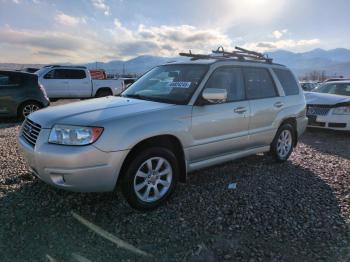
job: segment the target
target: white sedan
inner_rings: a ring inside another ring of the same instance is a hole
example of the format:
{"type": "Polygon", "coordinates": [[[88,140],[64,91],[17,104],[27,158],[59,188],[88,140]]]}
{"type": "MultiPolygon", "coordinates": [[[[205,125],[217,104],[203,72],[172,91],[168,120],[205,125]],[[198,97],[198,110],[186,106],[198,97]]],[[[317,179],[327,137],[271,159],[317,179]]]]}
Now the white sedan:
{"type": "Polygon", "coordinates": [[[312,127],[332,129],[335,130],[343,130],[350,131],[350,81],[338,81],[336,82],[329,82],[324,84],[313,90],[315,92],[305,92],[305,96],[307,103],[307,115],[309,119],[308,126],[312,127]]]}

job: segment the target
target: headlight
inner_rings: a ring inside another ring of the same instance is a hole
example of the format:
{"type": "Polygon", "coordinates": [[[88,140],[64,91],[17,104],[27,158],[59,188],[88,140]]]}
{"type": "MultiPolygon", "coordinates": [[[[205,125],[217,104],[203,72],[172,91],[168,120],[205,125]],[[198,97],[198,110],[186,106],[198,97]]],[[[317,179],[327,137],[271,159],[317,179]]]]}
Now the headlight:
{"type": "Polygon", "coordinates": [[[88,145],[93,143],[99,138],[103,131],[103,127],[91,127],[77,126],[59,125],[55,125],[50,133],[49,139],[49,143],[59,144],[64,145],[72,145],[77,146],[84,145],[88,145]]]}
{"type": "Polygon", "coordinates": [[[334,108],[333,111],[333,113],[331,114],[336,115],[350,115],[350,107],[337,107],[339,108],[334,108]]]}

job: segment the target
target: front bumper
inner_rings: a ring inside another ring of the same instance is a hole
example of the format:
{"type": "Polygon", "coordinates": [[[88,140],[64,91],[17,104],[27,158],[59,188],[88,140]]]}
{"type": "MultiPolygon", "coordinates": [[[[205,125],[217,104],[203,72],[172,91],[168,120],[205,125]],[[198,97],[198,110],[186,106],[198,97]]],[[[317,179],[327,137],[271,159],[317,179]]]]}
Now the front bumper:
{"type": "Polygon", "coordinates": [[[350,116],[348,115],[338,115],[329,114],[325,115],[309,115],[308,127],[318,128],[329,129],[335,130],[350,131],[350,116]]]}
{"type": "Polygon", "coordinates": [[[59,188],[71,191],[82,192],[99,192],[112,191],[116,184],[122,164],[129,151],[103,152],[92,145],[86,146],[68,146],[49,144],[48,140],[50,129],[42,129],[34,147],[30,144],[22,137],[21,132],[18,138],[19,145],[23,152],[26,159],[34,174],[46,183],[59,188]]]}

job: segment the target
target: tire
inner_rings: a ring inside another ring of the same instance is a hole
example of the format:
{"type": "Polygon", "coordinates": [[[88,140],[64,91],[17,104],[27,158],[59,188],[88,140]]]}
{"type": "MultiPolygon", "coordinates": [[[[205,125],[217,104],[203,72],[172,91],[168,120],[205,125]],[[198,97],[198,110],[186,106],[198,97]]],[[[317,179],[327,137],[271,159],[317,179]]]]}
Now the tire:
{"type": "Polygon", "coordinates": [[[30,114],[42,108],[42,105],[39,103],[35,101],[29,101],[24,103],[19,107],[17,115],[17,117],[19,120],[23,120],[30,114]]]}
{"type": "Polygon", "coordinates": [[[281,125],[277,132],[275,137],[271,145],[271,149],[270,152],[277,162],[285,162],[289,157],[293,151],[293,148],[295,144],[295,131],[292,125],[287,123],[282,125],[281,125]]]}
{"type": "Polygon", "coordinates": [[[154,209],[167,200],[175,190],[179,175],[179,165],[176,156],[169,149],[161,147],[152,147],[141,152],[131,161],[126,169],[126,172],[121,184],[122,192],[128,203],[134,208],[139,210],[146,211],[154,209]],[[148,169],[151,164],[152,170],[148,169]],[[158,164],[162,164],[159,167],[158,164]]]}
{"type": "Polygon", "coordinates": [[[95,96],[96,98],[109,96],[113,94],[112,93],[111,90],[105,89],[101,89],[103,90],[98,90],[95,96]]]}

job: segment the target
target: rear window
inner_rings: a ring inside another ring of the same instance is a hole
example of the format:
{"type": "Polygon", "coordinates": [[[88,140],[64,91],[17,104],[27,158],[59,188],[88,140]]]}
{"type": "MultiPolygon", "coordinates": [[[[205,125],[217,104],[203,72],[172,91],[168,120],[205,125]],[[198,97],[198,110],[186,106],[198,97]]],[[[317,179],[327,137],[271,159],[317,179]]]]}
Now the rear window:
{"type": "Polygon", "coordinates": [[[277,96],[275,85],[270,74],[268,70],[263,68],[244,68],[244,72],[246,84],[246,94],[248,99],[257,99],[268,98],[277,96]]]}
{"type": "Polygon", "coordinates": [[[298,85],[294,77],[290,71],[289,70],[279,69],[273,69],[273,70],[276,75],[282,86],[286,96],[299,94],[299,90],[298,85]]]}

